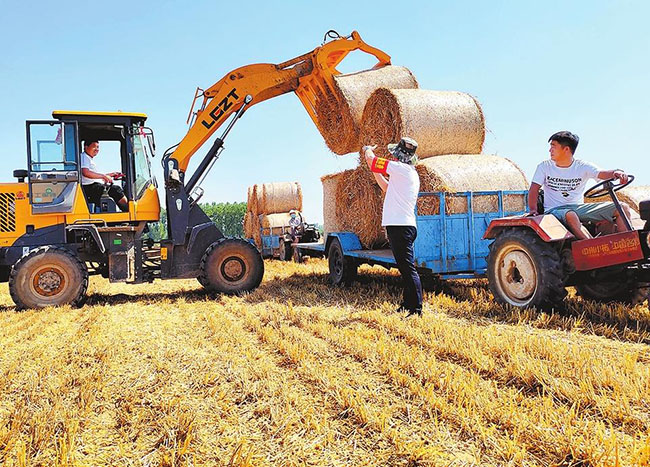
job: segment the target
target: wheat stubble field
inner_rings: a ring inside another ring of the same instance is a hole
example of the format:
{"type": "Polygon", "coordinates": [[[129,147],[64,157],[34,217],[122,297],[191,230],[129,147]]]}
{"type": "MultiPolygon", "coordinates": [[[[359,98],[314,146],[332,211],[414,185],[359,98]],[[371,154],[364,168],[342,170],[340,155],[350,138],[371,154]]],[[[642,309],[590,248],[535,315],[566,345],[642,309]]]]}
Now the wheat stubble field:
{"type": "Polygon", "coordinates": [[[327,263],[321,259],[302,264],[267,261],[264,283],[253,293],[239,297],[209,296],[195,280],[160,282],[137,286],[110,284],[102,278],[91,278],[88,304],[82,309],[68,308],[15,312],[5,283],[0,290],[0,465],[13,466],[200,466],[347,466],[494,465],[621,466],[650,464],[650,313],[647,308],[598,305],[571,298],[565,315],[505,309],[493,303],[483,281],[428,284],[424,318],[406,318],[393,312],[399,291],[396,273],[368,267],[361,268],[361,281],[347,290],[326,285],[327,263]]]}

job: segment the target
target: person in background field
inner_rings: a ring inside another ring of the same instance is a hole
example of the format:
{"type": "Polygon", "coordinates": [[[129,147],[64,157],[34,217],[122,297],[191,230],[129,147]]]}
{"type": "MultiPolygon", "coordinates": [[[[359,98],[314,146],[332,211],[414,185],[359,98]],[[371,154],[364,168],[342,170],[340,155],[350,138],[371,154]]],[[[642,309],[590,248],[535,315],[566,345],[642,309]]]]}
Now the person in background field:
{"type": "Polygon", "coordinates": [[[105,184],[109,185],[108,193],[110,197],[114,199],[119,208],[124,212],[128,211],[128,201],[124,194],[123,189],[118,185],[113,184],[113,177],[120,173],[115,172],[104,174],[98,172],[94,160],[99,151],[99,143],[95,140],[84,141],[84,150],[81,156],[82,184],[82,188],[88,202],[93,204],[99,206],[101,197],[104,191],[105,184]],[[101,182],[96,181],[101,179],[101,182]]]}
{"type": "MultiPolygon", "coordinates": [[[[561,131],[554,134],[549,138],[550,148],[550,160],[545,160],[539,164],[533,176],[528,199],[530,215],[538,215],[537,204],[540,187],[544,189],[544,213],[553,215],[568,228],[577,239],[588,239],[593,237],[581,223],[591,221],[595,223],[605,221],[614,222],[618,232],[627,231],[624,221],[613,202],[591,203],[584,203],[585,186],[589,179],[616,179],[623,183],[628,182],[628,175],[621,169],[602,170],[593,164],[574,158],[574,154],[578,145],[579,136],[567,131],[561,131]]],[[[631,212],[627,203],[621,203],[621,207],[629,220],[631,212]]]]}
{"type": "Polygon", "coordinates": [[[363,146],[362,151],[367,164],[381,189],[385,192],[382,216],[382,224],[386,229],[391,249],[402,277],[404,289],[403,300],[397,311],[407,311],[409,316],[422,314],[422,290],[420,278],[414,264],[414,252],[413,245],[417,235],[415,208],[419,191],[420,181],[414,166],[417,161],[415,154],[417,147],[417,142],[410,138],[404,137],[396,144],[388,144],[388,151],[398,160],[394,161],[376,157],[373,151],[377,146],[363,146]]]}

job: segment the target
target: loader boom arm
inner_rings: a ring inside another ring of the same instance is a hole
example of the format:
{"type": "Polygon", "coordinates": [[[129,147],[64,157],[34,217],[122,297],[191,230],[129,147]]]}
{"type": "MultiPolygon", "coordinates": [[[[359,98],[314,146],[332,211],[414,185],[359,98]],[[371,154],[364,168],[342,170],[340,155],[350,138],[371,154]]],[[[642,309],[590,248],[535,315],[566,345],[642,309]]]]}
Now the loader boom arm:
{"type": "Polygon", "coordinates": [[[318,96],[334,86],[333,77],[340,74],[335,68],[351,51],[360,50],[375,56],[378,61],[374,68],[390,65],[390,57],[382,51],[370,46],[363,41],[355,30],[349,37],[338,37],[307,53],[280,64],[252,64],[233,70],[198,96],[204,98],[188,132],[170,156],[176,161],[178,170],[185,173],[192,157],[198,150],[230,116],[241,108],[247,96],[252,97],[249,106],[289,92],[296,92],[313,121],[318,126],[315,109],[318,96]]]}

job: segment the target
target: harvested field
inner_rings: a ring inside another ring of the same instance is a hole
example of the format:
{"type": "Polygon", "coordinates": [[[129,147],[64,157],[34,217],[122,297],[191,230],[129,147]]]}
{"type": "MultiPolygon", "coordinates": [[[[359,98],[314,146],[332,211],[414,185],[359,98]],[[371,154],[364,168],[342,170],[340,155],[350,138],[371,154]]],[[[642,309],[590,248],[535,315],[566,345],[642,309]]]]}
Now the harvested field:
{"type": "Polygon", "coordinates": [[[374,92],[369,98],[363,113],[360,136],[362,145],[373,144],[378,145],[376,154],[382,158],[388,155],[386,144],[398,142],[403,135],[413,138],[418,142],[417,154],[420,159],[445,154],[477,154],[482,151],[485,134],[485,121],[481,106],[475,98],[468,94],[455,91],[438,91],[418,89],[388,89],[382,88],[374,92]]]}
{"type": "Polygon", "coordinates": [[[359,134],[362,116],[366,102],[372,93],[377,89],[382,87],[399,89],[408,88],[417,88],[418,84],[415,78],[407,68],[396,66],[388,66],[375,70],[369,70],[351,74],[334,76],[335,95],[321,95],[316,104],[316,111],[319,129],[329,149],[336,154],[342,155],[358,151],[360,146],[359,134]]]}
{"type": "Polygon", "coordinates": [[[210,296],[192,279],[127,287],[92,278],[86,308],[15,312],[4,284],[0,296],[0,447],[0,463],[6,466],[31,465],[271,466],[302,465],[326,466],[391,465],[648,466],[650,461],[650,313],[646,307],[604,306],[569,298],[566,316],[505,309],[493,303],[483,281],[449,282],[426,291],[424,318],[408,319],[392,311],[400,298],[396,274],[375,268],[362,267],[360,281],[347,290],[326,285],[326,261],[314,260],[302,265],[269,261],[264,282],[255,292],[240,297],[210,296]]]}

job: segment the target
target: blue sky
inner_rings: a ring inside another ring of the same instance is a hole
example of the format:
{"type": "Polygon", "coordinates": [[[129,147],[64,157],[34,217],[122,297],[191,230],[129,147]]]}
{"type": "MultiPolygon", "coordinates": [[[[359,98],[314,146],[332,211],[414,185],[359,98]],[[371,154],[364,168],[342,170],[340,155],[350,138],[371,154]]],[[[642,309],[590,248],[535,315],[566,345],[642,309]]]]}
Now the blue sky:
{"type": "MultiPolygon", "coordinates": [[[[316,48],[329,28],[347,34],[357,29],[365,41],[391,55],[393,64],[409,67],[424,89],[465,91],[477,97],[483,106],[488,130],[484,152],[512,158],[531,178],[536,164],[548,156],[547,136],[565,128],[582,137],[577,156],[607,168],[622,168],[637,176],[638,184],[650,185],[648,162],[650,123],[650,36],[647,31],[650,3],[639,1],[580,1],[508,2],[504,1],[402,2],[256,2],[148,2],[0,1],[0,133],[2,162],[0,180],[13,182],[12,169],[26,167],[25,119],[49,119],[53,109],[120,110],[147,113],[156,135],[159,156],[187,132],[185,121],[196,85],[206,88],[236,67],[259,62],[279,63],[316,48]]],[[[296,96],[290,94],[253,106],[228,137],[226,149],[206,180],[204,201],[244,201],[248,185],[260,182],[298,180],[303,188],[305,213],[310,221],[322,221],[320,176],[355,166],[355,156],[336,156],[330,153],[296,96]]],[[[353,56],[342,70],[356,71],[368,63],[353,56]]],[[[163,181],[159,157],[153,162],[157,178],[163,181]]]]}

